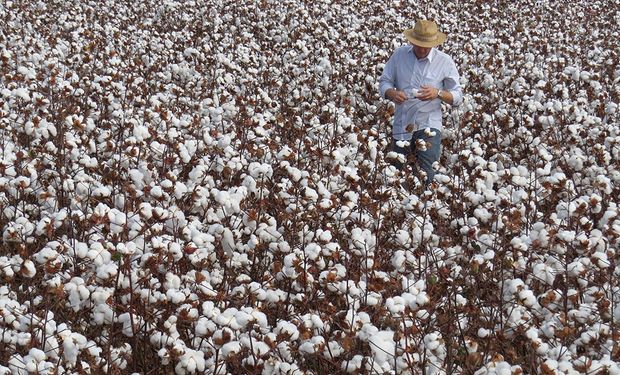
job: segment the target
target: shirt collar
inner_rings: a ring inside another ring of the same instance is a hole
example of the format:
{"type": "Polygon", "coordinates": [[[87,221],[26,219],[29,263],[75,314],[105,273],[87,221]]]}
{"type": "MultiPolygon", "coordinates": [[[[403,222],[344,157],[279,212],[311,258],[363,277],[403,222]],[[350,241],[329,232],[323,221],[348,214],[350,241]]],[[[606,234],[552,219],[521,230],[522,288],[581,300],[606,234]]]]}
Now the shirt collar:
{"type": "MultiPolygon", "coordinates": [[[[434,48],[432,48],[430,52],[426,57],[422,59],[417,59],[419,60],[421,60],[428,59],[429,63],[432,63],[432,61],[436,54],[436,49],[434,48]]],[[[409,51],[417,58],[413,50],[413,46],[410,45],[409,47],[409,51]]]]}

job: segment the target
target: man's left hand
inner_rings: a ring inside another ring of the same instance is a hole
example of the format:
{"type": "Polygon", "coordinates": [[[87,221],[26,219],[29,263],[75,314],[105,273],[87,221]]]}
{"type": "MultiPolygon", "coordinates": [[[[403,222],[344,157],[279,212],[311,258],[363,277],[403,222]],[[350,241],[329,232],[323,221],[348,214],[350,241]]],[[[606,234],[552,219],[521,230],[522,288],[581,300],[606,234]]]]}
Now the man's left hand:
{"type": "Polygon", "coordinates": [[[426,101],[428,100],[432,100],[438,97],[439,89],[429,85],[422,85],[419,91],[418,90],[417,98],[420,100],[426,101]]]}

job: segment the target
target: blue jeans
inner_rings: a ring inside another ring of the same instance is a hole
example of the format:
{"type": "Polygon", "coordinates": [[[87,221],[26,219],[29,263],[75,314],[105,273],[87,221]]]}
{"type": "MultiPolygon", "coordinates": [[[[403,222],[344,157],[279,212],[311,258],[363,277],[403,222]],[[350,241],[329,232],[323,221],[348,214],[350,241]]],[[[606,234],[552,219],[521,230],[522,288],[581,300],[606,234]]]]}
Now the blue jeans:
{"type": "MultiPolygon", "coordinates": [[[[426,129],[414,131],[408,148],[398,146],[395,139],[392,139],[392,143],[391,150],[404,155],[407,159],[410,154],[415,155],[415,159],[420,168],[426,172],[427,178],[426,182],[427,186],[434,179],[435,171],[432,166],[435,161],[439,160],[441,149],[441,132],[436,129],[428,129],[435,134],[431,136],[425,134],[426,129]],[[422,150],[418,147],[416,147],[416,141],[419,139],[426,142],[426,150],[422,150]]],[[[395,162],[394,164],[398,169],[402,169],[403,165],[399,162],[395,162]]]]}

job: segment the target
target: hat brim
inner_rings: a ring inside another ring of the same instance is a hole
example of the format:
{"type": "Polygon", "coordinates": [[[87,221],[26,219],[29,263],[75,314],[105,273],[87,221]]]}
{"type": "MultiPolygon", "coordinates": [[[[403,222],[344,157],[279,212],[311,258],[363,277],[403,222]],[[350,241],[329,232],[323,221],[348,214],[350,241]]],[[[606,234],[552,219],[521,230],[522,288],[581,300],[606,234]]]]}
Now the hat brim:
{"type": "Polygon", "coordinates": [[[430,48],[435,47],[444,43],[447,38],[446,34],[441,32],[437,32],[437,37],[434,41],[428,42],[430,41],[424,41],[416,38],[414,32],[414,28],[408,29],[403,32],[403,33],[409,42],[415,45],[426,48],[430,48]]]}

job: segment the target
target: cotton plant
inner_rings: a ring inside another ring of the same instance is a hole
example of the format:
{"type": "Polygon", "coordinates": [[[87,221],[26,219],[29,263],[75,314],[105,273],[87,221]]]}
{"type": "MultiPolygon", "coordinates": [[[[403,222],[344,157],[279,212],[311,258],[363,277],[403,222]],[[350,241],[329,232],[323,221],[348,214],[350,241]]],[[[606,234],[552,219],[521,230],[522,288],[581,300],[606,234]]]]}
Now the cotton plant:
{"type": "Polygon", "coordinates": [[[315,3],[239,4],[167,2],[155,5],[140,1],[131,4],[82,4],[76,7],[7,3],[0,6],[7,32],[0,55],[0,278],[0,329],[8,355],[0,355],[0,373],[140,372],[155,368],[172,373],[237,373],[293,374],[311,371],[329,373],[581,373],[614,370],[613,323],[618,320],[617,247],[618,71],[613,69],[614,29],[602,21],[587,32],[573,26],[585,17],[598,17],[605,5],[596,1],[589,10],[530,1],[526,4],[428,4],[418,11],[437,21],[450,36],[442,48],[454,54],[466,93],[463,105],[447,113],[437,178],[426,193],[413,175],[390,166],[389,129],[393,106],[377,96],[376,80],[394,47],[406,42],[396,32],[412,22],[398,1],[391,6],[315,3]],[[537,25],[522,17],[526,8],[537,12],[537,25]],[[480,21],[493,26],[483,32],[475,31],[480,21]],[[88,14],[110,15],[92,20],[88,14]]]}

